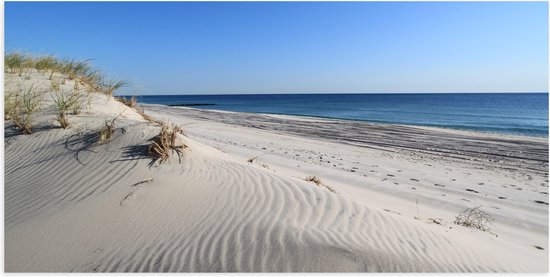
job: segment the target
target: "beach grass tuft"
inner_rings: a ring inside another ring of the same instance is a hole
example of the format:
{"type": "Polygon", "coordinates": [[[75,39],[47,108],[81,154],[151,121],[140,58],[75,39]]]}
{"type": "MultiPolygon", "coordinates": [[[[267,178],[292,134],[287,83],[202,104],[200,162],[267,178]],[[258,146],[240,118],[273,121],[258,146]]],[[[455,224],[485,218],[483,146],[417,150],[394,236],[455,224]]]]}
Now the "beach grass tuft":
{"type": "Polygon", "coordinates": [[[32,84],[29,88],[23,90],[22,98],[21,99],[22,103],[22,107],[24,114],[20,125],[23,134],[32,134],[32,123],[33,115],[40,109],[40,105],[42,101],[42,96],[34,87],[32,84]]]}
{"type": "Polygon", "coordinates": [[[97,144],[101,144],[108,143],[112,140],[115,129],[115,122],[117,118],[118,117],[116,117],[111,120],[105,120],[104,126],[100,129],[97,144]]]}
{"type": "Polygon", "coordinates": [[[489,225],[491,224],[492,218],[489,214],[486,213],[481,210],[481,205],[476,207],[467,209],[460,214],[456,217],[454,223],[462,226],[474,228],[483,231],[490,231],[489,225]]]}
{"type": "Polygon", "coordinates": [[[114,93],[116,91],[123,87],[125,87],[129,85],[126,81],[122,80],[106,80],[101,83],[101,91],[110,96],[112,96],[114,93]]]}
{"type": "Polygon", "coordinates": [[[134,96],[133,96],[129,99],[128,99],[124,97],[117,97],[116,99],[120,102],[129,107],[135,109],[137,106],[137,98],[134,96]]]}
{"type": "Polygon", "coordinates": [[[336,190],[329,186],[323,183],[321,179],[319,177],[315,176],[309,176],[305,178],[305,181],[314,183],[316,185],[320,187],[322,187],[330,191],[331,192],[335,193],[336,191],[336,190]]]}
{"type": "Polygon", "coordinates": [[[66,129],[69,125],[69,120],[68,122],[67,114],[70,109],[73,109],[73,112],[80,109],[80,93],[76,90],[74,90],[67,95],[65,92],[57,90],[52,97],[55,104],[56,110],[56,117],[62,128],[66,129]]]}
{"type": "Polygon", "coordinates": [[[183,150],[188,147],[184,144],[177,145],[176,142],[177,134],[182,132],[182,128],[173,125],[170,129],[166,124],[162,124],[160,133],[152,139],[151,143],[148,149],[148,154],[152,157],[154,162],[161,164],[169,158],[172,152],[176,152],[181,164],[181,158],[183,155],[183,150]]]}

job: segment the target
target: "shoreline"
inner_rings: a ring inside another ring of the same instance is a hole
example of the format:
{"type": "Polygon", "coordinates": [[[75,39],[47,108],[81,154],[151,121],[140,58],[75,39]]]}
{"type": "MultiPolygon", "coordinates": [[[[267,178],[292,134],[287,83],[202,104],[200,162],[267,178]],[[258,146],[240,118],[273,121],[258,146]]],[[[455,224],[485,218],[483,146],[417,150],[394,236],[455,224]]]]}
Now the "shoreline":
{"type": "Polygon", "coordinates": [[[376,123],[361,121],[287,115],[278,115],[262,113],[250,113],[182,107],[170,107],[160,104],[141,104],[144,108],[157,112],[165,107],[164,112],[182,110],[188,112],[180,115],[198,119],[207,117],[217,122],[278,132],[287,134],[317,138],[340,143],[373,148],[394,152],[395,147],[402,151],[415,152],[432,155],[445,159],[450,158],[462,159],[474,157],[474,161],[482,163],[498,161],[495,165],[506,168],[519,167],[544,172],[548,171],[548,138],[480,132],[433,127],[397,124],[376,123]],[[226,115],[219,117],[215,115],[226,115]],[[322,125],[331,125],[327,127],[322,125]]]}
{"type": "MultiPolygon", "coordinates": [[[[385,122],[381,121],[362,119],[341,118],[322,116],[291,114],[275,113],[255,112],[247,112],[211,109],[203,109],[206,110],[220,112],[239,113],[254,114],[270,116],[292,117],[303,118],[332,120],[333,121],[344,121],[362,122],[377,125],[389,125],[411,127],[440,130],[441,131],[447,130],[452,131],[472,133],[477,133],[485,135],[506,136],[515,139],[525,138],[538,139],[544,139],[548,140],[549,136],[549,132],[544,135],[527,134],[510,132],[501,132],[469,128],[462,128],[448,127],[436,125],[409,124],[385,122]]],[[[140,103],[140,105],[157,105],[171,107],[187,107],[192,108],[196,106],[215,106],[219,104],[211,103],[202,103],[194,104],[196,103],[182,104],[158,104],[140,103]]]]}

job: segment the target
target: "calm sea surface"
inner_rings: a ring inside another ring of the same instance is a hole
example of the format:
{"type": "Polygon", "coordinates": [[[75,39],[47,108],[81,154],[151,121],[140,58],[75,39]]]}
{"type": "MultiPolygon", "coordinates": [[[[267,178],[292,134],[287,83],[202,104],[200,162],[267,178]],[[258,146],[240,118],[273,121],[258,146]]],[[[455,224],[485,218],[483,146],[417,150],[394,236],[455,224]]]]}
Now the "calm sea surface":
{"type": "Polygon", "coordinates": [[[143,103],[154,104],[212,104],[214,105],[194,106],[196,108],[243,112],[264,113],[309,116],[377,122],[429,126],[535,136],[548,136],[548,93],[465,93],[463,94],[281,94],[259,95],[188,95],[154,96],[139,96],[138,100],[143,103]]]}

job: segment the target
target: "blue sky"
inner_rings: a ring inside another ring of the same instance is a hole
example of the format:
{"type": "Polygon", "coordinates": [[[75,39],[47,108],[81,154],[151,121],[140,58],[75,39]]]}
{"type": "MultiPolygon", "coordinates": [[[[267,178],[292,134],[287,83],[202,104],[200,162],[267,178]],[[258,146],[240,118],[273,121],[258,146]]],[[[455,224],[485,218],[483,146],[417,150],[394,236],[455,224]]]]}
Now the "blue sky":
{"type": "Polygon", "coordinates": [[[74,2],[5,2],[5,47],[7,51],[20,50],[38,54],[52,53],[60,57],[94,58],[93,64],[113,77],[127,79],[134,85],[125,92],[141,94],[305,93],[356,92],[537,92],[548,91],[548,3],[544,2],[162,2],[74,2]]]}

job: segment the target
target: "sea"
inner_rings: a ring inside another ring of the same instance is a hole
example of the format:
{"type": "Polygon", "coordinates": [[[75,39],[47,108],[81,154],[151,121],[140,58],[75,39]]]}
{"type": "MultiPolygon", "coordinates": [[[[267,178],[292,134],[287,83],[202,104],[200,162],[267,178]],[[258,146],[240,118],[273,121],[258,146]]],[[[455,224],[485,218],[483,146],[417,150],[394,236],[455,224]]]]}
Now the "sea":
{"type": "Polygon", "coordinates": [[[156,95],[138,96],[138,102],[150,104],[177,105],[205,109],[242,112],[290,115],[355,120],[383,123],[415,125],[530,136],[548,137],[548,93],[431,93],[419,94],[415,93],[389,94],[352,94],[335,93],[331,94],[251,94],[229,95],[156,95]]]}

